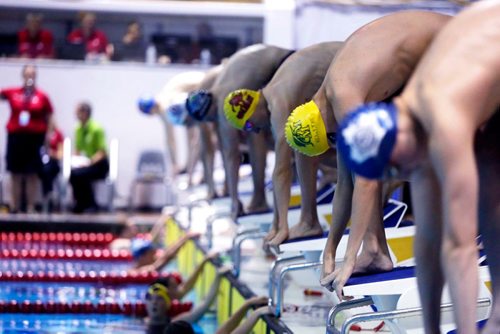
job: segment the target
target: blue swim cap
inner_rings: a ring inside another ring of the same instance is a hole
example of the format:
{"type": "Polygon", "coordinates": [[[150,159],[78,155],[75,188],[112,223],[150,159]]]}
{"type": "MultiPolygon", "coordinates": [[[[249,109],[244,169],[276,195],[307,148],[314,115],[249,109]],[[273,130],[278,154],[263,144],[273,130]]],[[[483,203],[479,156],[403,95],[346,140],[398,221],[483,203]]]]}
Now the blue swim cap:
{"type": "Polygon", "coordinates": [[[395,104],[381,103],[370,103],[361,106],[349,113],[345,119],[341,122],[338,132],[337,139],[337,147],[348,167],[357,174],[370,179],[377,179],[382,178],[385,169],[390,157],[395,144],[397,129],[397,110],[395,104]]]}
{"type": "Polygon", "coordinates": [[[145,96],[138,99],[138,106],[139,110],[146,114],[151,114],[151,111],[155,104],[155,101],[153,97],[149,96],[145,96]]]}
{"type": "Polygon", "coordinates": [[[203,121],[205,118],[210,108],[212,101],[213,97],[211,93],[205,90],[198,90],[190,93],[186,100],[186,108],[190,116],[199,121],[203,121]]]}
{"type": "Polygon", "coordinates": [[[131,253],[133,258],[136,259],[145,254],[148,250],[153,249],[155,248],[153,242],[149,240],[138,238],[134,238],[131,243],[131,253]]]}

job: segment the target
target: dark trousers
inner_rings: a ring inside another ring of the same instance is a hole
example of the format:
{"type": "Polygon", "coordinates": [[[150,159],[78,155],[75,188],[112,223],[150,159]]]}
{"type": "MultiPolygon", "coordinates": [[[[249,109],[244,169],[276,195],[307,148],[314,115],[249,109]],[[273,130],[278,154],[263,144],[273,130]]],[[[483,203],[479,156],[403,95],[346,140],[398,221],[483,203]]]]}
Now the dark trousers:
{"type": "Polygon", "coordinates": [[[47,162],[43,164],[41,171],[39,174],[42,184],[43,195],[46,196],[53,190],[53,184],[55,179],[60,171],[60,162],[56,159],[50,158],[47,162]]]}
{"type": "Polygon", "coordinates": [[[75,203],[74,211],[79,213],[89,209],[96,209],[97,207],[92,187],[92,183],[97,180],[105,179],[108,174],[109,168],[109,164],[107,159],[103,159],[89,166],[85,167],[72,169],[70,179],[73,190],[73,195],[75,203]]]}

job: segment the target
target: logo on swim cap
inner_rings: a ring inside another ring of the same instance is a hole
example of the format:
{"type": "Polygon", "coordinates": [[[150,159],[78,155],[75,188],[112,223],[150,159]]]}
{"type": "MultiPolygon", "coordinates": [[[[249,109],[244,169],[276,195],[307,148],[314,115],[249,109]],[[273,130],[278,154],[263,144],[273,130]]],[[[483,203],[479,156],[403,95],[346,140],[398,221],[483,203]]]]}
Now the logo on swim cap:
{"type": "Polygon", "coordinates": [[[210,108],[212,101],[212,94],[205,90],[197,90],[199,91],[194,91],[189,94],[186,100],[186,108],[190,116],[199,121],[204,121],[207,114],[210,108]]]}
{"type": "Polygon", "coordinates": [[[295,108],[289,117],[285,126],[285,136],[288,143],[293,149],[308,156],[317,156],[327,151],[329,147],[327,140],[326,129],[319,109],[313,100],[306,103],[295,108]]]}
{"type": "Polygon", "coordinates": [[[358,174],[364,177],[374,179],[382,177],[385,168],[390,158],[395,142],[397,130],[397,112],[394,104],[380,103],[370,103],[359,107],[350,113],[339,126],[338,148],[348,167],[358,174]]]}
{"type": "Polygon", "coordinates": [[[241,89],[229,93],[225,99],[224,104],[224,113],[226,118],[231,125],[238,129],[242,130],[247,120],[251,117],[255,110],[259,100],[260,95],[261,94],[257,91],[246,89],[241,89]]]}

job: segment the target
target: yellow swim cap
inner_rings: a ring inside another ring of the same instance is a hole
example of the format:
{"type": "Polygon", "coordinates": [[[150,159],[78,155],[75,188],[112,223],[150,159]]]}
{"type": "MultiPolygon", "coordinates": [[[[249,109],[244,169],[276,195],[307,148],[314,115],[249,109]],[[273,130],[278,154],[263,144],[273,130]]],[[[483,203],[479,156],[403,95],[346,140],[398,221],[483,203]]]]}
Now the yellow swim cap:
{"type": "Polygon", "coordinates": [[[229,93],[225,99],[224,104],[224,113],[226,118],[231,125],[240,130],[244,128],[246,121],[251,117],[255,110],[259,100],[260,92],[252,90],[246,89],[240,89],[229,93]]]}
{"type": "Polygon", "coordinates": [[[147,292],[151,295],[157,295],[161,296],[164,300],[168,308],[171,304],[171,300],[168,294],[167,288],[161,284],[157,283],[155,283],[149,287],[147,292]]]}
{"type": "Polygon", "coordinates": [[[293,149],[308,156],[317,156],[327,151],[329,147],[327,140],[326,129],[319,109],[313,100],[306,103],[295,108],[289,117],[285,126],[285,136],[288,143],[293,149]]]}

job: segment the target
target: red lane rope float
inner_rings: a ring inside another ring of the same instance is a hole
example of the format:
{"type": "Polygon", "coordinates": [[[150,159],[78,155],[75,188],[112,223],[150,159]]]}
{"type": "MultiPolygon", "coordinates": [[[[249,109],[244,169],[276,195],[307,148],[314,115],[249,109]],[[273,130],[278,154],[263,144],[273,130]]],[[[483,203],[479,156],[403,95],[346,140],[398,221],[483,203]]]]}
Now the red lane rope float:
{"type": "Polygon", "coordinates": [[[20,250],[14,249],[3,249],[0,253],[0,258],[7,259],[46,259],[77,260],[108,261],[112,261],[116,260],[121,261],[130,261],[132,258],[130,251],[126,250],[93,249],[79,249],[62,248],[58,249],[24,249],[20,250]]]}
{"type": "MultiPolygon", "coordinates": [[[[138,316],[142,317],[146,315],[146,307],[144,302],[140,301],[133,303],[126,301],[122,303],[114,302],[108,302],[101,300],[97,303],[76,301],[67,303],[66,302],[54,301],[43,302],[39,300],[33,301],[26,300],[21,303],[14,300],[6,302],[0,300],[0,313],[54,313],[63,314],[67,313],[76,314],[80,313],[115,314],[120,314],[132,316],[138,316]]],[[[193,305],[191,302],[182,302],[177,300],[173,300],[168,313],[169,316],[175,316],[181,313],[186,312],[191,310],[193,305]]]]}
{"type": "Polygon", "coordinates": [[[56,272],[50,271],[47,272],[39,271],[35,273],[31,271],[24,272],[20,271],[15,272],[9,271],[0,272],[0,281],[55,282],[88,283],[99,283],[107,285],[134,284],[149,284],[160,277],[168,277],[169,273],[163,274],[165,273],[160,274],[157,272],[130,273],[125,271],[120,272],[92,271],[87,272],[83,271],[75,272],[68,272],[60,271],[56,272]]]}
{"type": "Polygon", "coordinates": [[[383,320],[380,324],[375,327],[370,329],[368,328],[363,328],[357,324],[353,324],[350,328],[350,331],[358,331],[356,332],[365,331],[369,331],[378,332],[384,327],[385,323],[383,320]]]}
{"type": "Polygon", "coordinates": [[[115,236],[111,233],[102,233],[60,232],[2,232],[0,235],[0,242],[3,243],[22,242],[45,243],[61,243],[75,245],[97,245],[106,246],[114,240],[115,236]]]}

